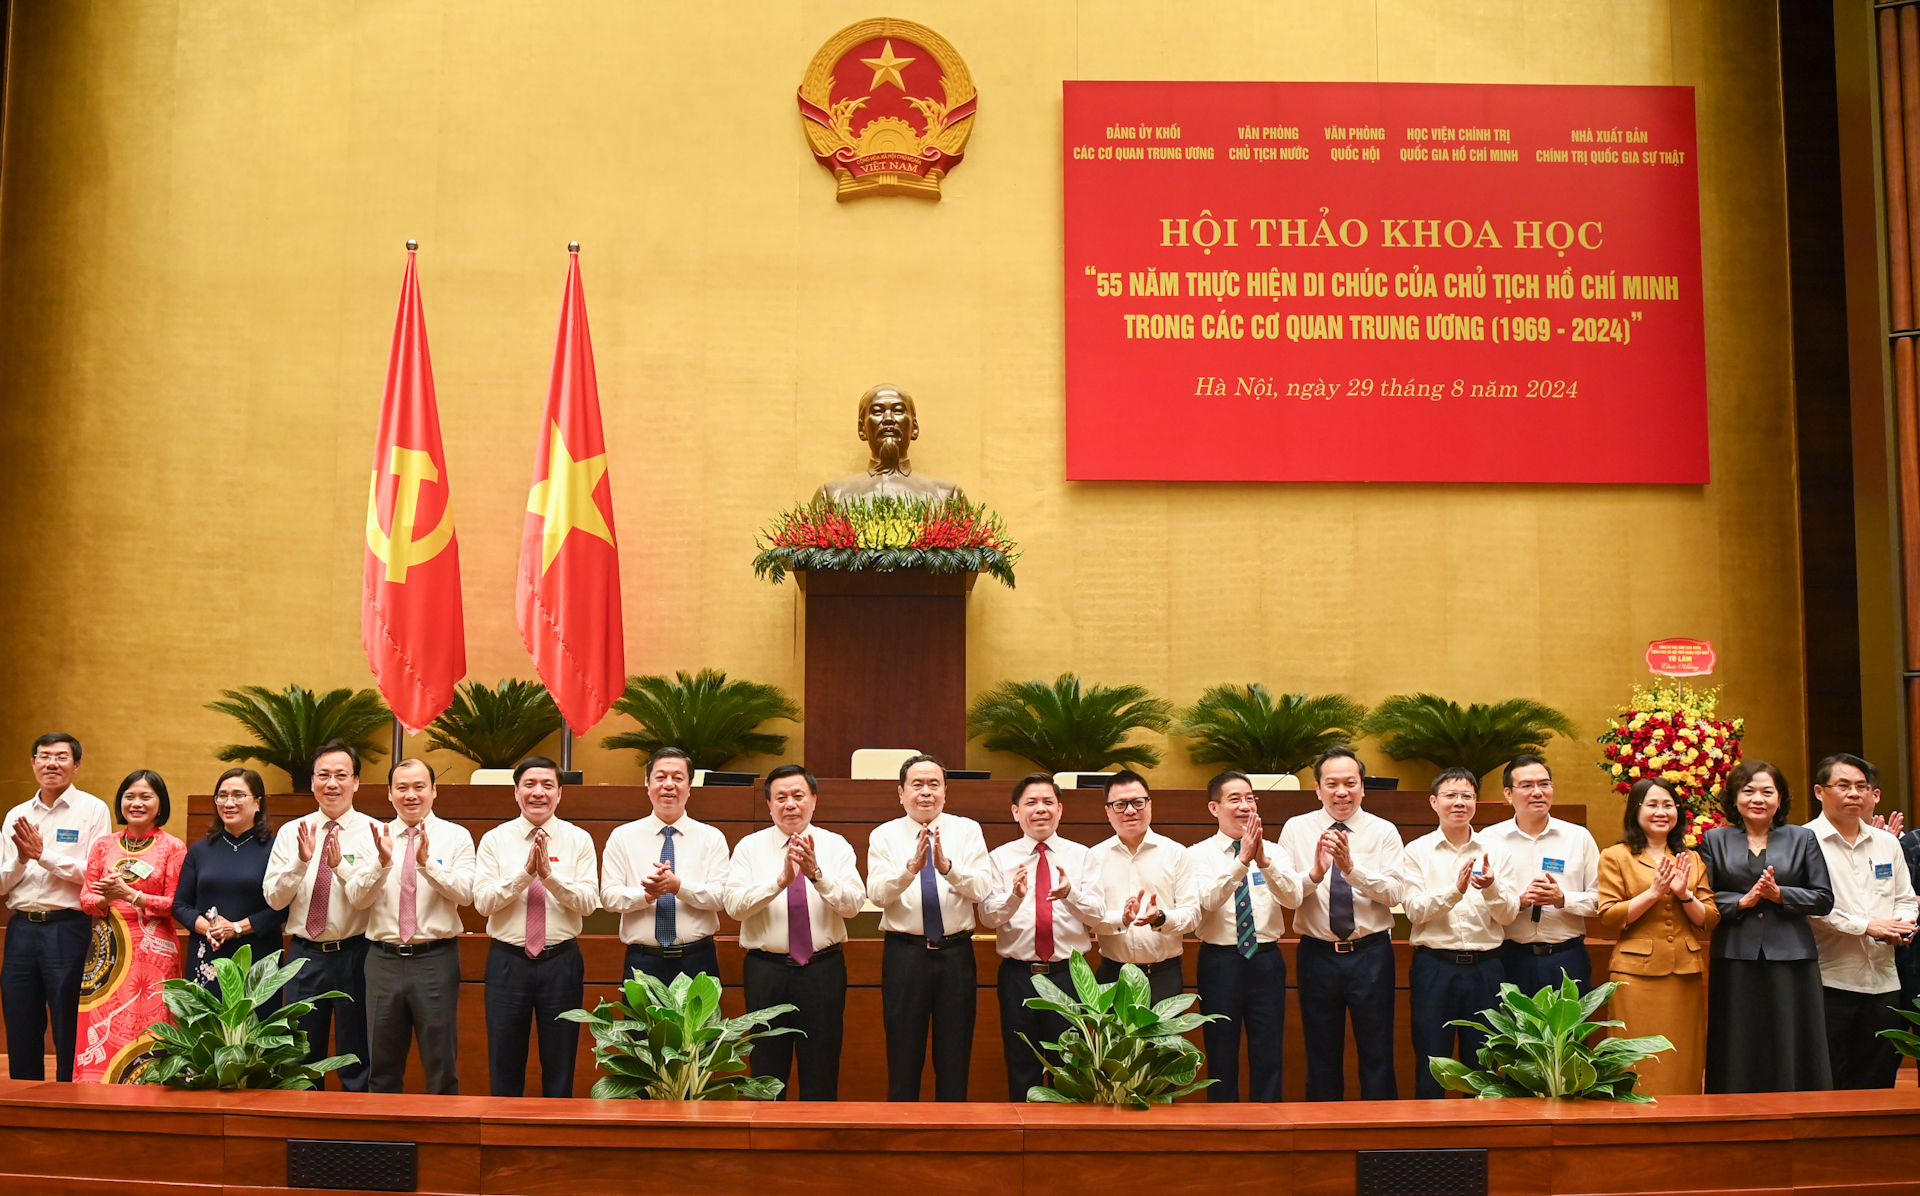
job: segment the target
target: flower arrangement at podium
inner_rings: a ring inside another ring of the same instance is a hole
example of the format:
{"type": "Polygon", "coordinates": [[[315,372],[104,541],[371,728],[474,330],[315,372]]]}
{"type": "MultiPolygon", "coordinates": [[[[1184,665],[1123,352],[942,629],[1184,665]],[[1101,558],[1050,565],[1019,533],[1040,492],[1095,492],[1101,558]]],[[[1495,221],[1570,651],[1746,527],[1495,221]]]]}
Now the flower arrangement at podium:
{"type": "Polygon", "coordinates": [[[985,572],[1012,588],[1019,551],[998,514],[963,497],[905,497],[877,496],[836,500],[822,495],[778,515],[756,539],[755,575],[780,583],[788,570],[890,570],[918,568],[936,573],[985,572]]]}
{"type": "Polygon", "coordinates": [[[1723,720],[1715,718],[1720,689],[1689,689],[1677,679],[1671,689],[1656,684],[1651,689],[1635,686],[1630,704],[1622,708],[1599,739],[1604,757],[1599,766],[1612,780],[1614,790],[1624,795],[1642,777],[1658,777],[1670,785],[1684,809],[1686,846],[1695,848],[1708,830],[1727,824],[1716,798],[1729,772],[1740,761],[1744,719],[1723,720]]]}

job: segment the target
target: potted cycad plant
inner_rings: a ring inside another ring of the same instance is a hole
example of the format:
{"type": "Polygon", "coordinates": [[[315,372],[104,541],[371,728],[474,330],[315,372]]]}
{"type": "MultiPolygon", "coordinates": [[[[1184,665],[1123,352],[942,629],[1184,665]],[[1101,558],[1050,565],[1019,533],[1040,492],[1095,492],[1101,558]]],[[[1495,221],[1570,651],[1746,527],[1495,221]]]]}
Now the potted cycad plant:
{"type": "Polygon", "coordinates": [[[1070,957],[1070,974],[1081,999],[1076,999],[1042,975],[1032,977],[1037,997],[1025,1000],[1028,1007],[1058,1013],[1070,1024],[1057,1042],[1041,1044],[1059,1054],[1057,1063],[1022,1034],[1043,1065],[1049,1084],[1028,1089],[1028,1101],[1070,1104],[1099,1104],[1145,1109],[1207,1087],[1216,1081],[1195,1079],[1205,1054],[1183,1035],[1222,1016],[1186,1013],[1198,999],[1197,994],[1184,994],[1153,1004],[1147,977],[1135,964],[1124,965],[1116,982],[1101,985],[1083,955],[1076,951],[1070,957]]]}
{"type": "Polygon", "coordinates": [[[778,1100],[785,1084],[775,1076],[751,1077],[745,1074],[755,1040],[801,1031],[791,1028],[766,1028],[768,1023],[797,1007],[790,1004],[774,1005],[730,1020],[721,1014],[721,984],[709,974],[680,975],[669,985],[636,969],[622,987],[623,1001],[602,1002],[595,1011],[569,1010],[559,1016],[585,1025],[593,1035],[595,1061],[604,1073],[590,1089],[592,1098],[676,1100],[778,1100]]]}
{"type": "Polygon", "coordinates": [[[392,715],[376,689],[368,688],[356,691],[344,687],[319,694],[296,684],[279,693],[258,685],[222,691],[222,699],[205,704],[207,708],[233,717],[256,738],[253,744],[227,744],[214,752],[219,761],[255,761],[281,769],[288,774],[294,793],[311,793],[312,759],[319,746],[337,738],[353,744],[369,760],[385,753],[375,734],[391,724],[392,715]]]}
{"type": "Polygon", "coordinates": [[[279,950],[254,963],[250,946],[242,946],[231,957],[215,959],[212,964],[219,989],[217,994],[189,979],[170,979],[163,982],[163,999],[174,1021],[155,1023],[147,1032],[156,1040],[152,1061],[136,1074],[134,1082],[184,1089],[313,1089],[322,1085],[326,1073],[359,1061],[355,1055],[337,1055],[308,1063],[309,1038],[298,1022],[320,1001],[349,996],[337,990],[283,1005],[262,1017],[259,1009],[307,963],[304,959],[282,964],[279,950]]]}
{"type": "Polygon", "coordinates": [[[614,702],[612,709],[637,721],[641,729],[609,735],[601,744],[608,749],[632,749],[644,758],[663,746],[675,746],[687,752],[695,769],[718,770],[737,758],[756,755],[777,756],[784,752],[788,737],[756,730],[771,720],[800,721],[803,712],[782,689],[772,685],[729,679],[725,672],[705,668],[694,676],[680,670],[672,681],[662,675],[631,676],[622,697],[614,702]]]}
{"type": "Polygon", "coordinates": [[[967,716],[968,738],[983,738],[986,750],[1019,755],[1049,772],[1100,771],[1111,765],[1153,767],[1161,763],[1161,752],[1149,744],[1125,742],[1135,729],[1164,733],[1171,725],[1172,703],[1151,696],[1143,686],[1083,686],[1079,676],[1068,673],[1050,684],[1043,681],[1007,681],[977,697],[967,716]]]}
{"type": "Polygon", "coordinates": [[[460,684],[450,705],[429,727],[429,749],[451,751],[475,762],[482,769],[510,768],[531,753],[540,743],[561,729],[562,717],[548,690],[538,682],[508,678],[491,687],[475,680],[460,684]]]}
{"type": "Polygon", "coordinates": [[[1256,683],[1245,686],[1221,685],[1208,689],[1194,705],[1180,712],[1174,734],[1190,739],[1187,755],[1196,764],[1216,764],[1247,773],[1289,774],[1301,771],[1328,747],[1349,745],[1359,734],[1367,707],[1344,695],[1273,694],[1263,685],[1256,683]]]}
{"type": "Polygon", "coordinates": [[[1479,779],[1524,753],[1543,754],[1548,740],[1555,734],[1577,739],[1575,724],[1563,712],[1530,699],[1517,698],[1491,704],[1473,704],[1466,707],[1427,693],[1389,696],[1365,718],[1361,729],[1378,739],[1383,753],[1397,761],[1416,759],[1427,761],[1441,768],[1464,767],[1479,779]]]}

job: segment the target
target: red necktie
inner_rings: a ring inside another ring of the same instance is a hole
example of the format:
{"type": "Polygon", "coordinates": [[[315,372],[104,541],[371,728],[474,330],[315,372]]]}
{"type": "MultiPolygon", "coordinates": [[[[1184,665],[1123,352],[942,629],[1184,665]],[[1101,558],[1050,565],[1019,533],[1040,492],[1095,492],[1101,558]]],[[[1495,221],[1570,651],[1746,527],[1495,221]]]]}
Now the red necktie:
{"type": "Polygon", "coordinates": [[[1053,934],[1053,912],[1051,894],[1053,886],[1047,856],[1048,849],[1045,843],[1036,843],[1035,851],[1038,857],[1035,870],[1036,932],[1036,945],[1039,962],[1053,962],[1055,948],[1053,934]]]}
{"type": "Polygon", "coordinates": [[[326,833],[318,854],[318,867],[309,899],[309,908],[305,925],[306,937],[311,941],[320,940],[325,933],[329,919],[330,893],[334,870],[329,862],[340,828],[337,820],[326,823],[326,833]]]}

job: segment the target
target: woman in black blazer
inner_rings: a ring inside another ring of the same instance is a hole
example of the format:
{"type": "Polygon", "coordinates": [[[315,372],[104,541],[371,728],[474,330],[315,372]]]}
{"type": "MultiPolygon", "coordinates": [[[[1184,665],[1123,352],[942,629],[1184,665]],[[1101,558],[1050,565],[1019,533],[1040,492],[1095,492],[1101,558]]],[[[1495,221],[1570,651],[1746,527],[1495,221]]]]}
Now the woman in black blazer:
{"type": "Polygon", "coordinates": [[[1721,917],[1712,939],[1708,994],[1708,1034],[1705,1091],[1711,1093],[1823,1090],[1832,1088],[1818,953],[1808,919],[1830,913],[1835,900],[1818,838],[1804,827],[1787,824],[1792,800],[1783,774],[1765,761],[1747,761],[1732,770],[1720,795],[1729,826],[1708,830],[1701,847],[1721,917]]]}
{"type": "MultiPolygon", "coordinates": [[[[255,962],[282,948],[282,927],[286,913],[267,904],[262,884],[274,837],[267,813],[264,781],[255,770],[235,767],[222,774],[214,788],[215,820],[202,840],[188,847],[173,905],[174,920],[191,932],[185,968],[186,977],[218,991],[212,961],[233,955],[241,946],[250,946],[255,962]]],[[[261,1012],[280,1007],[278,993],[261,1012]]]]}

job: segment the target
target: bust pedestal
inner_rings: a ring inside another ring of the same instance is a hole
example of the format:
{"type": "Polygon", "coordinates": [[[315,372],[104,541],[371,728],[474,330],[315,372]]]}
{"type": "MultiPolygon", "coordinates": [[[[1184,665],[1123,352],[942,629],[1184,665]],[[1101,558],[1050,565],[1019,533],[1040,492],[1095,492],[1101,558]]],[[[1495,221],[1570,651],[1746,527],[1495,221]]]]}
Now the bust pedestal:
{"type": "Polygon", "coordinates": [[[806,597],[804,763],[819,777],[848,777],[852,752],[862,748],[912,748],[938,757],[952,769],[966,766],[966,599],[977,576],[972,573],[937,574],[916,568],[893,571],[795,571],[794,577],[806,597]]]}

